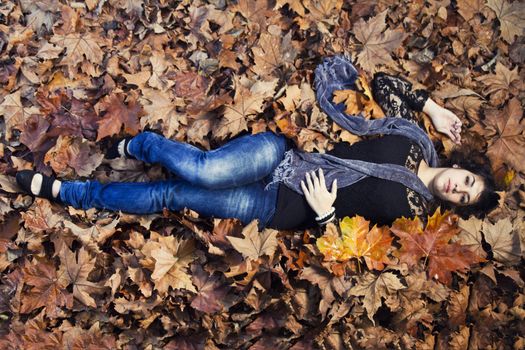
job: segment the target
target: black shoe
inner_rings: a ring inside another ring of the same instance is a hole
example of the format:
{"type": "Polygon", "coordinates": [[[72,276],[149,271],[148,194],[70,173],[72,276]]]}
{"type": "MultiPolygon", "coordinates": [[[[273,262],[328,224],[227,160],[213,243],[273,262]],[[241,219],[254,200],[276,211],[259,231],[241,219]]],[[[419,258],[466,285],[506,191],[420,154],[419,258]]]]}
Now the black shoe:
{"type": "Polygon", "coordinates": [[[127,137],[125,138],[120,140],[112,144],[111,146],[106,153],[105,156],[106,159],[113,159],[117,158],[122,157],[122,156],[119,151],[118,147],[121,141],[124,140],[124,157],[130,159],[136,159],[135,157],[128,153],[127,148],[128,145],[132,138],[133,137],[127,137]]]}
{"type": "Polygon", "coordinates": [[[22,170],[16,173],[16,180],[19,186],[26,192],[35,196],[45,198],[49,200],[61,203],[60,196],[53,197],[52,192],[52,188],[53,184],[56,179],[52,177],[41,174],[43,177],[42,184],[39,192],[34,194],[31,190],[31,185],[33,178],[38,172],[30,170],[22,170]]]}

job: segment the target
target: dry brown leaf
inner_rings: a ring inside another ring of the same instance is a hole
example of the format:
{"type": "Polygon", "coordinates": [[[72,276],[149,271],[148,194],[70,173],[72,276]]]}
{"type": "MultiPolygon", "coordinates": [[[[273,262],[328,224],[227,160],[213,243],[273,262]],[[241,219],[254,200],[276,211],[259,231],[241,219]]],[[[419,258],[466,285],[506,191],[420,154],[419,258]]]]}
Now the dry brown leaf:
{"type": "Polygon", "coordinates": [[[277,247],[277,231],[272,229],[264,229],[260,234],[257,226],[259,221],[254,220],[245,227],[242,232],[244,238],[226,236],[234,248],[246,258],[251,259],[257,259],[263,255],[273,256],[277,247]]]}
{"type": "Polygon", "coordinates": [[[473,18],[476,14],[480,13],[481,9],[485,6],[485,1],[483,0],[458,0],[457,2],[458,10],[459,14],[467,21],[468,21],[473,18]]]}
{"type": "Polygon", "coordinates": [[[359,277],[357,285],[353,286],[349,291],[350,295],[360,296],[364,296],[363,302],[369,319],[375,324],[373,317],[381,305],[381,298],[390,296],[396,293],[396,291],[406,288],[400,281],[396,275],[390,272],[384,272],[379,275],[376,275],[372,273],[367,273],[359,277]]]}
{"type": "Polygon", "coordinates": [[[483,94],[490,95],[491,104],[495,105],[499,105],[505,102],[509,96],[509,94],[517,95],[518,91],[523,90],[523,84],[518,74],[518,66],[514,70],[510,70],[498,61],[495,69],[495,73],[478,77],[477,80],[482,82],[485,86],[483,90],[483,94]]]}
{"type": "Polygon", "coordinates": [[[69,178],[74,177],[75,173],[80,176],[90,176],[93,171],[101,164],[104,155],[97,152],[90,142],[80,138],[60,135],[55,146],[50,149],[46,154],[43,161],[50,164],[53,169],[59,177],[69,178]]]}
{"type": "Polygon", "coordinates": [[[39,113],[38,108],[34,107],[23,107],[21,100],[21,91],[19,90],[15,92],[8,95],[4,96],[2,103],[0,105],[0,116],[4,116],[4,121],[6,125],[6,139],[10,140],[12,133],[12,129],[17,128],[21,131],[21,127],[29,116],[33,113],[39,113]]]}
{"type": "Polygon", "coordinates": [[[125,104],[122,95],[114,94],[101,100],[95,107],[99,115],[103,112],[105,112],[101,120],[97,122],[99,126],[97,140],[98,141],[107,136],[112,136],[118,134],[123,126],[126,133],[133,135],[137,134],[140,128],[139,120],[142,115],[142,108],[140,104],[133,100],[125,104]]]}
{"type": "Polygon", "coordinates": [[[525,3],[519,1],[515,1],[509,4],[506,0],[488,0],[486,5],[494,11],[500,23],[501,37],[510,44],[514,42],[515,36],[522,35],[525,28],[525,3]]]}
{"type": "Polygon", "coordinates": [[[486,241],[491,247],[495,259],[503,263],[514,264],[520,261],[521,250],[519,237],[515,228],[509,218],[499,220],[494,224],[484,220],[482,229],[486,241]]]}
{"type": "Polygon", "coordinates": [[[394,62],[391,56],[391,52],[401,46],[407,35],[400,30],[396,30],[386,29],[386,22],[385,22],[387,11],[384,11],[365,22],[362,18],[354,26],[354,32],[356,37],[363,45],[363,50],[357,56],[357,63],[367,71],[372,73],[378,70],[379,65],[391,66],[394,62]]]}

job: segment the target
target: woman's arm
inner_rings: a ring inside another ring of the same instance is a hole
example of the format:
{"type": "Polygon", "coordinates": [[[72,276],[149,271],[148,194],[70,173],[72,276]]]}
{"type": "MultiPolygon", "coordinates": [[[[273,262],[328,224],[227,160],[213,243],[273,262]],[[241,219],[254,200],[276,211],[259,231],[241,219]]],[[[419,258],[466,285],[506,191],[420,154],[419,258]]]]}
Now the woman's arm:
{"type": "Polygon", "coordinates": [[[317,214],[316,221],[319,225],[324,225],[334,220],[335,218],[335,209],[333,206],[337,196],[337,179],[332,182],[332,190],[328,191],[322,169],[320,167],[319,172],[319,178],[314,172],[306,174],[306,186],[304,181],[301,181],[301,187],[305,196],[306,200],[314,212],[317,214]]]}
{"type": "Polygon", "coordinates": [[[430,98],[428,98],[423,108],[423,112],[427,114],[431,119],[437,131],[446,134],[454,143],[459,144],[461,143],[461,135],[460,135],[462,123],[461,121],[454,113],[447,109],[440,106],[436,103],[430,98]]]}

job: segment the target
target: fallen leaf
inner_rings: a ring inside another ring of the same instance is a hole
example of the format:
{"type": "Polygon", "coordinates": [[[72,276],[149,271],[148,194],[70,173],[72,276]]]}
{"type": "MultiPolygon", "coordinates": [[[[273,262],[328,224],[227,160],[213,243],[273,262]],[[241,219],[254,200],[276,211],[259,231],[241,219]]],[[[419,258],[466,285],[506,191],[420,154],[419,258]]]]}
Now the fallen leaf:
{"type": "Polygon", "coordinates": [[[103,112],[105,112],[101,120],[97,122],[99,127],[98,130],[97,142],[107,136],[112,136],[118,134],[123,126],[125,132],[131,135],[135,135],[139,132],[140,128],[139,120],[142,114],[142,108],[140,104],[132,100],[126,104],[121,95],[113,94],[102,99],[95,107],[99,115],[103,112]]]}
{"type": "Polygon", "coordinates": [[[500,220],[493,224],[485,220],[483,223],[482,229],[485,239],[490,246],[495,259],[503,263],[514,264],[520,262],[521,252],[520,241],[517,232],[508,217],[500,220]]]}
{"type": "Polygon", "coordinates": [[[251,259],[257,259],[263,255],[267,255],[272,257],[277,247],[277,231],[272,229],[264,229],[260,234],[258,230],[258,221],[254,220],[245,227],[242,232],[244,238],[225,236],[231,242],[232,246],[246,258],[251,259]]]}
{"type": "Polygon", "coordinates": [[[525,4],[519,1],[515,1],[509,4],[506,0],[487,0],[486,5],[494,11],[500,23],[501,37],[510,44],[514,41],[515,37],[523,34],[523,29],[525,29],[525,4]]]}
{"type": "Polygon", "coordinates": [[[393,60],[391,56],[391,52],[399,47],[407,36],[402,30],[396,30],[386,29],[386,22],[385,22],[387,11],[384,11],[367,21],[360,19],[354,26],[353,30],[357,40],[363,44],[363,49],[357,56],[357,63],[367,71],[372,73],[378,70],[378,65],[384,65],[389,66],[393,64],[393,60]]]}
{"type": "Polygon", "coordinates": [[[372,273],[367,273],[358,278],[358,284],[352,287],[349,291],[350,295],[360,296],[364,296],[363,302],[369,319],[375,324],[373,317],[381,305],[381,298],[389,296],[393,294],[397,291],[405,288],[396,275],[390,272],[385,272],[378,275],[378,276],[372,273]]]}

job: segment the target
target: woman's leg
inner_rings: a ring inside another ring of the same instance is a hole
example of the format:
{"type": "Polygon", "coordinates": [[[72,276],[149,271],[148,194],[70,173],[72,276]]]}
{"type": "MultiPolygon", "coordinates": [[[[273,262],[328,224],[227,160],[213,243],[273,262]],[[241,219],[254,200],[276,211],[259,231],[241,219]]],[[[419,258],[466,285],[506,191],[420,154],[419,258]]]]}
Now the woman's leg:
{"type": "Polygon", "coordinates": [[[203,151],[191,145],[166,138],[153,132],[143,132],[134,137],[129,143],[128,152],[138,159],[150,163],[160,163],[173,173],[187,181],[198,186],[213,189],[229,188],[243,185],[257,181],[271,173],[283,158],[285,152],[288,148],[288,143],[284,136],[268,132],[252,135],[247,135],[234,139],[217,149],[209,151],[203,151]]]}
{"type": "Polygon", "coordinates": [[[204,217],[233,218],[239,218],[244,224],[258,218],[261,229],[273,218],[277,197],[277,186],[271,185],[268,190],[263,189],[270,178],[235,188],[213,190],[194,185],[186,181],[177,179],[161,181],[136,183],[132,182],[115,182],[104,184],[97,181],[63,181],[60,190],[60,198],[64,204],[83,209],[96,208],[138,214],[147,214],[160,212],[165,208],[176,212],[186,207],[196,211],[204,217]]]}

